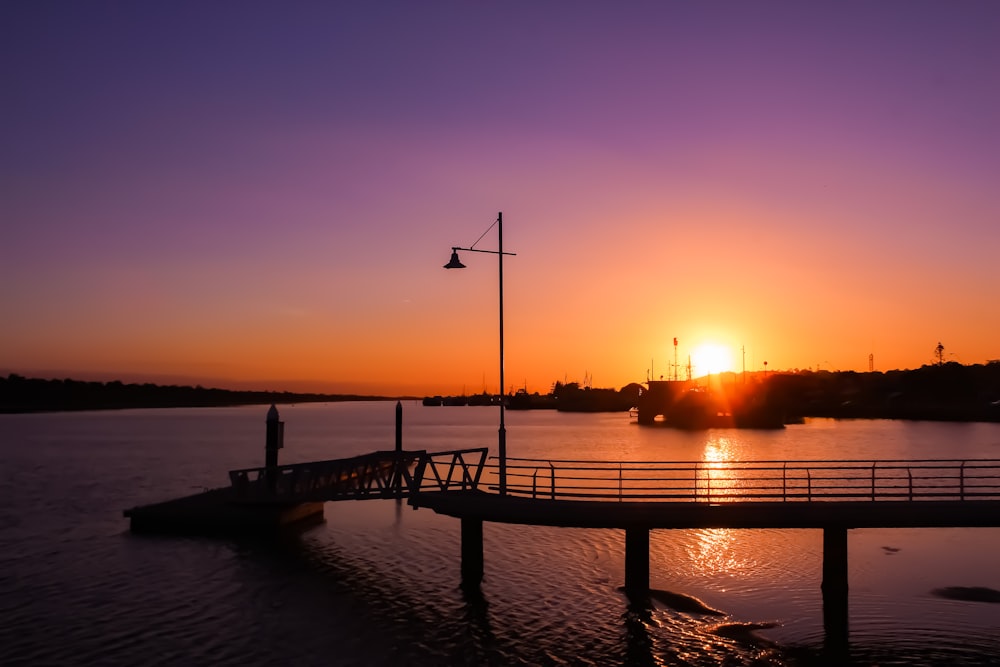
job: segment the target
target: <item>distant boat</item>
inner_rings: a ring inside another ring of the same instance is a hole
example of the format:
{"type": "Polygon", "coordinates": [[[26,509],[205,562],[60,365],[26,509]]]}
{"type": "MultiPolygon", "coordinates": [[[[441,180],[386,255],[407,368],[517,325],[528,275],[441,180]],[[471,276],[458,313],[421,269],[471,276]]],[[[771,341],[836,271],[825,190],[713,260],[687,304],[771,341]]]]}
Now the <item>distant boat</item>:
{"type": "Polygon", "coordinates": [[[439,395],[424,397],[422,401],[423,405],[428,406],[470,406],[499,405],[499,398],[484,392],[481,394],[453,396],[443,396],[439,395]]]}
{"type": "Polygon", "coordinates": [[[478,406],[499,405],[499,399],[496,397],[484,391],[483,393],[473,395],[468,397],[467,404],[471,406],[478,406]]]}
{"type": "Polygon", "coordinates": [[[650,381],[648,390],[642,394],[634,413],[640,424],[658,424],[686,430],[699,430],[716,428],[783,429],[786,422],[784,412],[779,406],[768,400],[765,390],[759,387],[724,390],[713,390],[695,385],[690,381],[650,381]]]}
{"type": "Polygon", "coordinates": [[[522,410],[553,409],[557,409],[557,401],[551,394],[543,395],[537,393],[529,394],[526,389],[518,389],[513,395],[509,395],[507,399],[506,407],[511,410],[522,410]]]}

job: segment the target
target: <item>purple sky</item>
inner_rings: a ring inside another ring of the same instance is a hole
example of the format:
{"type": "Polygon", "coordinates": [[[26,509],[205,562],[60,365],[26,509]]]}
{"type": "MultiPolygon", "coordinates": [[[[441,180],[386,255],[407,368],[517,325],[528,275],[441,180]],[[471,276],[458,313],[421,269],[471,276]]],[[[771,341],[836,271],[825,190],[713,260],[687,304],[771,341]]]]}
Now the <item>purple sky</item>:
{"type": "Polygon", "coordinates": [[[506,271],[507,371],[513,385],[545,391],[553,380],[593,378],[596,386],[620,386],[672,361],[672,337],[679,336],[683,356],[707,341],[746,353],[749,367],[867,369],[869,353],[880,370],[928,364],[940,339],[953,360],[974,364],[1000,357],[1000,314],[995,305],[1000,237],[1000,2],[430,2],[422,3],[220,2],[41,2],[5,2],[0,9],[0,62],[4,93],[0,142],[0,310],[0,371],[85,377],[180,378],[218,385],[450,393],[496,383],[496,274],[491,256],[470,256],[462,273],[441,271],[451,245],[470,245],[503,210],[505,246],[517,252],[506,271]]]}

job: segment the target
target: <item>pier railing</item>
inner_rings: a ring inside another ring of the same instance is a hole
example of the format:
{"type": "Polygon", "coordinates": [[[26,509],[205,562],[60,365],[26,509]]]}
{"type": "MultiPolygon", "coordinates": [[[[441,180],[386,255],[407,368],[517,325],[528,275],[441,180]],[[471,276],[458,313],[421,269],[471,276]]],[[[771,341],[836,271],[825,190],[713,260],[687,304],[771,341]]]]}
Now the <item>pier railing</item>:
{"type": "MultiPolygon", "coordinates": [[[[796,501],[892,500],[896,501],[1000,499],[1000,460],[987,459],[857,460],[722,461],[626,462],[507,458],[507,494],[543,499],[576,499],[634,501],[683,501],[713,503],[757,501],[791,502],[796,501]]],[[[495,474],[495,466],[490,465],[490,473],[495,474]]]]}

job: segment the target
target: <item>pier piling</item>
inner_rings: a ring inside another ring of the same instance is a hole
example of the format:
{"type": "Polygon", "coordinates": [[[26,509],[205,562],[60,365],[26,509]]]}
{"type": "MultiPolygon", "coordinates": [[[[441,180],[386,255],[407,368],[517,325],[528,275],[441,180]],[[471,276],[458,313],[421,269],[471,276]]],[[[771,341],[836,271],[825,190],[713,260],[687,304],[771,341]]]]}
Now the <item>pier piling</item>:
{"type": "Polygon", "coordinates": [[[644,596],[648,594],[649,586],[649,527],[627,527],[625,537],[625,589],[627,594],[631,596],[635,595],[644,596]]]}
{"type": "Polygon", "coordinates": [[[478,588],[482,581],[484,570],[483,523],[482,519],[474,518],[461,518],[461,574],[463,588],[478,588]]]}
{"type": "Polygon", "coordinates": [[[842,526],[828,526],[823,528],[823,570],[822,589],[825,595],[829,592],[830,594],[846,596],[848,588],[848,564],[847,528],[842,526]]]}
{"type": "Polygon", "coordinates": [[[403,410],[401,401],[397,401],[395,408],[395,452],[400,453],[403,451],[402,446],[402,414],[403,410]]]}
{"type": "Polygon", "coordinates": [[[265,465],[268,488],[272,493],[276,490],[278,461],[278,450],[283,447],[283,438],[284,422],[281,422],[276,406],[272,404],[266,415],[265,465]]]}
{"type": "Polygon", "coordinates": [[[848,551],[847,528],[843,526],[828,526],[823,528],[823,576],[822,585],[824,629],[828,648],[832,650],[840,650],[847,645],[848,631],[848,551]]]}
{"type": "MultiPolygon", "coordinates": [[[[397,401],[395,408],[395,452],[397,455],[402,454],[403,450],[402,445],[402,423],[403,409],[401,401],[397,401]]],[[[403,495],[403,471],[401,470],[402,462],[397,458],[394,468],[393,474],[392,483],[396,490],[395,494],[397,502],[401,502],[403,495]]]]}

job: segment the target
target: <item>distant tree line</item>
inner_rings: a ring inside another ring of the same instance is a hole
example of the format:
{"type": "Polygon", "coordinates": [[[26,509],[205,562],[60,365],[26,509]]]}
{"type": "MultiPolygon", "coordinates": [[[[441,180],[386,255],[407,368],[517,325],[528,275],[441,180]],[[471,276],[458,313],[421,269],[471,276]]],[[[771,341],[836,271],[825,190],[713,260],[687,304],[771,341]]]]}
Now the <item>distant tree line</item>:
{"type": "Polygon", "coordinates": [[[195,386],[159,385],[150,383],[138,384],[127,384],[120,381],[100,382],[65,379],[36,379],[10,374],[6,378],[0,377],[0,413],[95,410],[135,408],[210,407],[275,403],[279,404],[313,402],[377,400],[385,397],[342,394],[301,393],[262,391],[237,391],[195,386]]]}
{"type": "Polygon", "coordinates": [[[918,369],[860,373],[851,371],[803,371],[771,374],[766,383],[770,398],[783,405],[788,414],[816,417],[909,419],[918,420],[1000,421],[1000,362],[994,361],[986,364],[964,365],[954,362],[927,365],[918,369]]]}
{"type": "MultiPolygon", "coordinates": [[[[964,365],[954,362],[927,365],[917,369],[870,372],[808,370],[751,374],[748,378],[736,373],[725,373],[716,376],[716,390],[731,401],[737,398],[746,401],[761,400],[781,410],[788,418],[817,417],[1000,422],[1000,361],[992,361],[986,364],[964,365]]],[[[511,407],[544,407],[567,411],[623,411],[637,405],[642,386],[634,383],[617,390],[582,387],[577,383],[555,382],[550,395],[511,395],[511,407]]]]}

